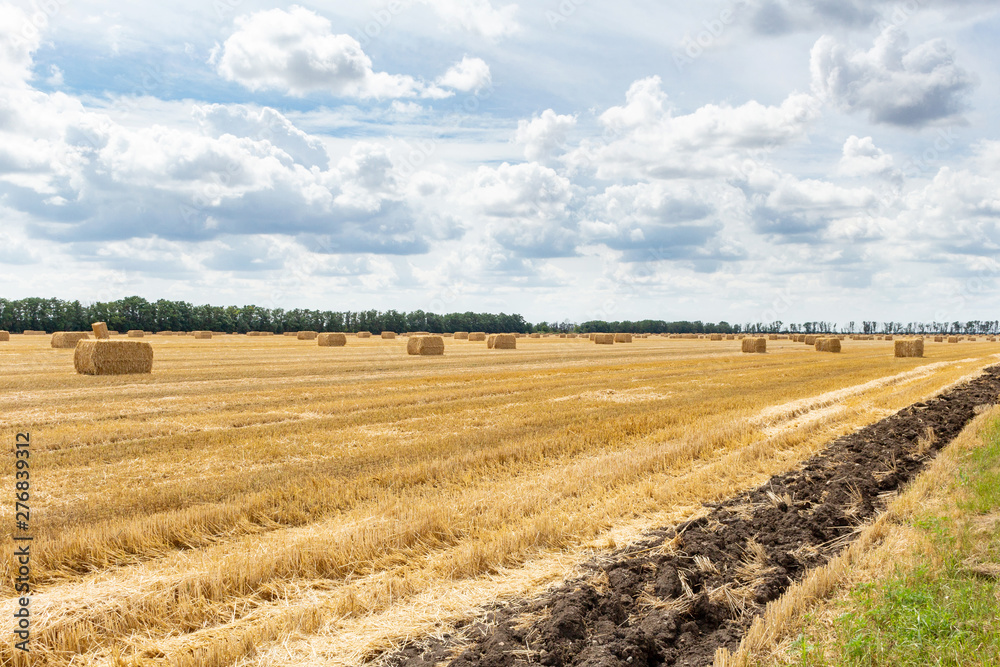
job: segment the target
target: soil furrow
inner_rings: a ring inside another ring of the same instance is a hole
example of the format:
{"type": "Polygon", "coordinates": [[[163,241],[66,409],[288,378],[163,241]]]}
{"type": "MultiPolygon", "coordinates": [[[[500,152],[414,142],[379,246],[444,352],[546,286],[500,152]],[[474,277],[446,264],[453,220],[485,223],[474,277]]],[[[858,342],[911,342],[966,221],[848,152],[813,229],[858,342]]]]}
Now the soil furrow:
{"type": "Polygon", "coordinates": [[[497,607],[482,619],[445,638],[414,642],[380,661],[392,667],[509,667],[540,664],[552,667],[641,667],[710,665],[719,646],[735,650],[754,617],[808,571],[826,562],[849,544],[861,525],[881,511],[898,489],[917,475],[938,450],[947,445],[984,406],[996,403],[1000,392],[1000,366],[993,366],[977,378],[924,403],[916,403],[883,420],[838,439],[796,469],[730,501],[706,507],[706,515],[684,524],[656,531],[629,548],[586,564],[584,577],[569,581],[540,598],[497,607]]]}

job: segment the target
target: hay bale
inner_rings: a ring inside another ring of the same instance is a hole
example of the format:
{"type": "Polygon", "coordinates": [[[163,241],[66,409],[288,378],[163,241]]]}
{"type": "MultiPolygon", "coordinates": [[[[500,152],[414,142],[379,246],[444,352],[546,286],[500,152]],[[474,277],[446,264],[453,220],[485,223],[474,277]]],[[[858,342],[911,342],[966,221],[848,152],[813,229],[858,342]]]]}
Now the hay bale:
{"type": "Polygon", "coordinates": [[[84,332],[57,332],[52,335],[50,342],[52,348],[59,349],[70,349],[75,348],[78,341],[89,339],[89,335],[84,332]]]}
{"type": "Polygon", "coordinates": [[[444,341],[443,337],[426,335],[427,336],[415,336],[410,338],[407,342],[407,351],[409,355],[431,356],[444,354],[444,341]]]}
{"type": "Polygon", "coordinates": [[[193,334],[194,338],[198,340],[209,340],[213,338],[213,333],[210,331],[194,331],[193,334]]]}
{"type": "Polygon", "coordinates": [[[47,335],[45,331],[33,330],[24,330],[22,334],[28,336],[47,335]]]}
{"type": "Polygon", "coordinates": [[[970,337],[967,339],[971,342],[976,342],[977,340],[977,338],[975,337],[970,337]]]}
{"type": "Polygon", "coordinates": [[[822,352],[841,353],[841,342],[839,338],[833,337],[823,337],[817,339],[815,343],[815,351],[822,352]]]}
{"type": "Polygon", "coordinates": [[[806,335],[803,339],[804,344],[814,346],[818,336],[812,335],[806,335]]]}
{"type": "Polygon", "coordinates": [[[615,343],[615,334],[607,333],[596,333],[592,334],[594,343],[602,345],[611,345],[615,343]]]}
{"type": "Polygon", "coordinates": [[[578,338],[578,334],[574,333],[569,333],[571,334],[567,334],[567,338],[574,339],[578,338]]]}
{"type": "Polygon", "coordinates": [[[347,340],[346,334],[342,333],[321,333],[316,338],[319,346],[333,347],[346,346],[347,340]]]}
{"type": "Polygon", "coordinates": [[[563,333],[564,334],[559,334],[558,338],[559,337],[561,339],[565,339],[567,338],[567,334],[563,333]]]}
{"type": "Polygon", "coordinates": [[[318,332],[314,331],[298,331],[297,334],[297,340],[306,340],[310,341],[312,340],[316,340],[318,336],[318,332]]]}
{"type": "Polygon", "coordinates": [[[130,330],[125,334],[130,338],[142,338],[145,336],[145,332],[141,330],[130,330]]]}
{"type": "Polygon", "coordinates": [[[737,337],[733,334],[728,334],[730,335],[726,335],[725,339],[728,341],[731,340],[735,340],[736,338],[737,337]]]}
{"type": "Polygon", "coordinates": [[[356,337],[360,339],[369,339],[373,336],[370,332],[366,331],[361,331],[357,332],[356,337]]]}
{"type": "Polygon", "coordinates": [[[924,343],[923,339],[915,339],[913,340],[898,340],[894,341],[894,347],[895,357],[907,358],[914,357],[923,357],[924,353],[924,343]]]}
{"type": "Polygon", "coordinates": [[[0,342],[9,342],[10,340],[10,336],[9,332],[5,331],[0,331],[0,342]]]}
{"type": "Polygon", "coordinates": [[[533,333],[529,335],[529,339],[530,338],[534,339],[541,338],[541,334],[537,333],[533,333]]]}
{"type": "Polygon", "coordinates": [[[950,343],[958,343],[960,339],[956,336],[949,336],[947,342],[950,343]]]}
{"type": "Polygon", "coordinates": [[[392,340],[397,338],[397,333],[388,331],[383,331],[380,335],[381,339],[386,340],[392,340]]]}
{"type": "Polygon", "coordinates": [[[96,322],[92,324],[92,328],[94,335],[95,339],[102,340],[109,340],[109,332],[106,323],[102,322],[96,322]]]}
{"type": "Polygon", "coordinates": [[[632,334],[628,333],[618,333],[614,335],[614,339],[615,343],[633,343],[633,338],[632,334]]]}
{"type": "Polygon", "coordinates": [[[482,342],[487,340],[487,334],[484,332],[473,332],[468,334],[467,340],[471,342],[482,342]]]}
{"type": "Polygon", "coordinates": [[[490,336],[486,346],[490,349],[516,349],[516,336],[512,334],[498,334],[490,336]]]}
{"type": "Polygon", "coordinates": [[[884,338],[884,340],[889,341],[893,341],[894,339],[895,338],[891,335],[886,335],[884,338]]]}
{"type": "Polygon", "coordinates": [[[74,366],[77,373],[91,375],[111,375],[152,373],[153,349],[149,343],[137,341],[82,340],[77,343],[74,356],[74,366]]]}
{"type": "Polygon", "coordinates": [[[469,340],[469,336],[470,336],[469,332],[454,332],[454,340],[469,340]]]}
{"type": "Polygon", "coordinates": [[[710,341],[722,341],[723,339],[723,335],[721,334],[711,334],[709,338],[710,341]]]}
{"type": "Polygon", "coordinates": [[[742,345],[742,353],[766,353],[767,340],[762,337],[743,338],[742,345]]]}
{"type": "Polygon", "coordinates": [[[281,335],[288,337],[290,337],[297,336],[297,332],[285,332],[281,335]]]}

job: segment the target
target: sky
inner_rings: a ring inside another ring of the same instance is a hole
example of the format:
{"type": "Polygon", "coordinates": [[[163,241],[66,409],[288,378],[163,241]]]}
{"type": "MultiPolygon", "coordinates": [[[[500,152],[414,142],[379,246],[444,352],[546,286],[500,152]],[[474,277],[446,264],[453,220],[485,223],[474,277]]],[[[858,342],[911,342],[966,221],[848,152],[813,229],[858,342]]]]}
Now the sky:
{"type": "Polygon", "coordinates": [[[170,3],[63,0],[0,2],[0,297],[52,296],[93,303],[135,295],[213,304],[342,310],[378,309],[520,313],[531,321],[656,319],[743,322],[947,321],[997,318],[1000,265],[1000,8],[992,0],[745,0],[692,2],[567,0],[362,0],[284,4],[254,0],[179,0],[170,3]]]}

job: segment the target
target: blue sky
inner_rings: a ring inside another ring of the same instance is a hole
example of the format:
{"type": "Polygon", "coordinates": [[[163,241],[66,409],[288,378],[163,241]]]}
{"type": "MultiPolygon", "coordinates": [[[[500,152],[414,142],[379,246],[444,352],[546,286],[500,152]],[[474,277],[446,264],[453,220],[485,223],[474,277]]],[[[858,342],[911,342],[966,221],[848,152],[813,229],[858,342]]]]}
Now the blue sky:
{"type": "Polygon", "coordinates": [[[5,297],[54,296],[92,301],[136,294],[202,303],[357,309],[520,312],[533,321],[645,318],[745,321],[989,319],[997,307],[1000,138],[997,129],[1000,13],[992,2],[915,0],[896,2],[745,0],[694,3],[570,0],[517,4],[495,0],[416,0],[274,4],[252,0],[111,4],[94,0],[0,3],[0,277],[5,297]]]}

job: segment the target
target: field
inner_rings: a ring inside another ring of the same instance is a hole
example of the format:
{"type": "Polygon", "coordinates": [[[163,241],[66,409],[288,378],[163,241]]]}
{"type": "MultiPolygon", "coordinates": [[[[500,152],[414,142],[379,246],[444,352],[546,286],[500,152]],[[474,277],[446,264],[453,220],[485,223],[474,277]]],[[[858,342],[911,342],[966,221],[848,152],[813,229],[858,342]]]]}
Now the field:
{"type": "MultiPolygon", "coordinates": [[[[406,340],[348,339],[347,347],[333,349],[286,337],[148,337],[156,352],[152,376],[90,377],[73,373],[72,350],[50,349],[48,337],[13,336],[0,346],[0,413],[9,447],[0,488],[13,489],[13,434],[32,432],[32,646],[34,665],[361,665],[414,638],[440,635],[494,602],[534,595],[572,575],[587,558],[630,544],[655,527],[675,524],[795,466],[831,441],[972,376],[1000,359],[1000,344],[983,342],[928,343],[924,358],[894,359],[891,341],[845,341],[841,354],[822,354],[798,342],[768,341],[768,354],[740,354],[740,341],[637,339],[632,343],[598,347],[583,339],[518,339],[516,350],[487,350],[485,344],[447,339],[444,357],[407,356],[406,340]]],[[[12,561],[4,558],[4,615],[15,609],[12,561]]],[[[10,545],[14,503],[4,503],[0,534],[10,545]]],[[[17,664],[11,645],[3,643],[0,663],[17,664]]]]}

